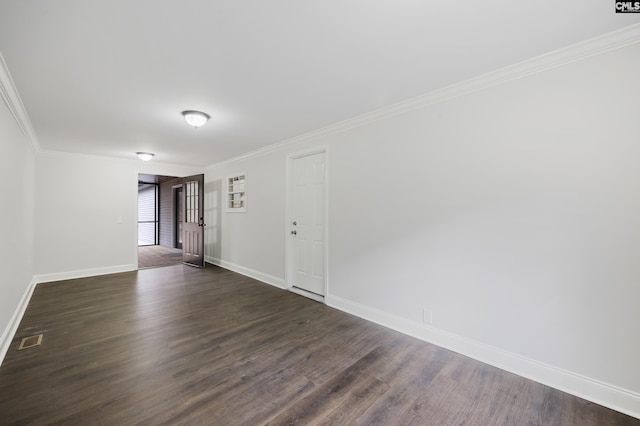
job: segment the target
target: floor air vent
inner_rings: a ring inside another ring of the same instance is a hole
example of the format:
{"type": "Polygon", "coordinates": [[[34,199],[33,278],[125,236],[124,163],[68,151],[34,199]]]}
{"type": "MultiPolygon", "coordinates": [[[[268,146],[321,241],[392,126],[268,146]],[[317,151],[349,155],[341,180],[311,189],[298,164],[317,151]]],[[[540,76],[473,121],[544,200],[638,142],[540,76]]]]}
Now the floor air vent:
{"type": "Polygon", "coordinates": [[[39,346],[42,342],[43,334],[40,334],[36,335],[23,338],[18,349],[19,350],[27,349],[32,347],[39,346]]]}

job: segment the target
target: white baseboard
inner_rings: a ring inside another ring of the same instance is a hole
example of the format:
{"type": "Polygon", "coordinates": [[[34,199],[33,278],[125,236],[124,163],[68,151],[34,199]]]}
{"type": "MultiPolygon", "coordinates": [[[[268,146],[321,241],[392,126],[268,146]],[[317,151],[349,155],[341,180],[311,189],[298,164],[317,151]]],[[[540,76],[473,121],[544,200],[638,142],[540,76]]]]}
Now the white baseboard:
{"type": "Polygon", "coordinates": [[[640,394],[531,359],[488,345],[459,336],[425,324],[403,318],[333,295],[327,295],[325,298],[327,305],[408,335],[453,351],[526,378],[640,419],[640,394]]]}
{"type": "MultiPolygon", "coordinates": [[[[442,330],[329,294],[325,296],[325,303],[332,307],[419,339],[442,347],[529,379],[640,419],[640,394],[531,359],[442,330]]],[[[121,265],[107,268],[100,268],[34,276],[24,293],[8,325],[0,338],[0,366],[9,348],[35,288],[38,283],[131,271],[138,268],[134,265],[121,265]]],[[[285,281],[280,278],[215,258],[206,258],[207,262],[258,280],[282,289],[286,289],[285,281]]]]}
{"type": "Polygon", "coordinates": [[[249,277],[268,284],[272,285],[281,289],[286,289],[286,285],[284,279],[277,277],[255,270],[239,265],[219,259],[220,258],[205,257],[205,261],[215,265],[249,277]]]}
{"type": "Polygon", "coordinates": [[[119,265],[107,267],[89,269],[46,274],[36,275],[35,278],[37,283],[49,282],[88,277],[116,273],[133,271],[138,269],[137,265],[131,264],[119,265]]]}
{"type": "Polygon", "coordinates": [[[0,365],[1,365],[9,349],[33,293],[37,284],[41,283],[94,276],[130,271],[138,269],[136,265],[131,264],[129,265],[121,265],[109,267],[64,272],[60,273],[45,274],[35,275],[26,289],[7,326],[0,337],[0,365]]]}
{"type": "Polygon", "coordinates": [[[17,331],[37,283],[35,275],[27,287],[14,312],[7,326],[0,337],[0,365],[1,365],[11,345],[11,343],[17,331]]]}

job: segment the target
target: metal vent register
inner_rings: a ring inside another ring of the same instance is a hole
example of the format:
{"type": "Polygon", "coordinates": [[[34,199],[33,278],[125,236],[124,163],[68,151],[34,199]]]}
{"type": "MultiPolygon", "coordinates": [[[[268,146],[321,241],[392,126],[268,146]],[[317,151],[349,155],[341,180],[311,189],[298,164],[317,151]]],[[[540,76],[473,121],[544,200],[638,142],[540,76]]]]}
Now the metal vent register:
{"type": "Polygon", "coordinates": [[[32,347],[39,346],[42,342],[43,334],[40,334],[36,335],[23,338],[18,349],[19,350],[27,349],[32,347]]]}

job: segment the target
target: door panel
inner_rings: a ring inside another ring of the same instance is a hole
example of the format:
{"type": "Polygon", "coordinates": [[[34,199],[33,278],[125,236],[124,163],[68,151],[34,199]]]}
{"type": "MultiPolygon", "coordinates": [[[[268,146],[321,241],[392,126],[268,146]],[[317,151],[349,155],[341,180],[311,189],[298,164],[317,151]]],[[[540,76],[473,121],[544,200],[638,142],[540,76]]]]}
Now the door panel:
{"type": "Polygon", "coordinates": [[[183,201],[182,205],[184,216],[183,214],[182,234],[183,262],[186,264],[199,267],[204,267],[204,175],[200,174],[184,178],[182,191],[183,201]]]}
{"type": "Polygon", "coordinates": [[[292,178],[291,222],[290,236],[295,239],[290,257],[292,276],[291,285],[319,295],[324,295],[325,289],[325,256],[324,252],[325,220],[325,153],[320,153],[293,159],[292,178]]]}

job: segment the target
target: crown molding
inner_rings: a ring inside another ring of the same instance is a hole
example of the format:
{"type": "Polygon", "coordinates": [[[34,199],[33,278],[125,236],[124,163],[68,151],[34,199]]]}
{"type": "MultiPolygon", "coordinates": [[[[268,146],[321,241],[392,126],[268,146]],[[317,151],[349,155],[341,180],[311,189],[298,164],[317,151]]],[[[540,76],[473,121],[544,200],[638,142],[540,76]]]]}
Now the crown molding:
{"type": "Polygon", "coordinates": [[[91,154],[50,150],[40,150],[39,157],[44,158],[70,159],[83,160],[91,160],[115,163],[120,164],[131,164],[141,169],[167,168],[182,169],[185,175],[199,173],[206,167],[174,163],[155,161],[144,162],[137,158],[126,158],[111,156],[106,156],[91,154]]]}
{"type": "Polygon", "coordinates": [[[41,148],[30,120],[18,92],[2,54],[0,52],[0,95],[11,113],[24,136],[31,144],[37,153],[41,152],[41,148]]]}
{"type": "Polygon", "coordinates": [[[443,88],[354,117],[264,147],[208,166],[215,167],[269,154],[282,148],[314,138],[341,132],[387,118],[423,108],[442,102],[538,73],[584,59],[629,46],[640,43],[640,24],[635,24],[615,31],[568,46],[473,78],[465,80],[443,88]]]}
{"type": "MultiPolygon", "coordinates": [[[[42,158],[50,158],[90,160],[95,160],[127,164],[126,163],[134,164],[135,163],[143,163],[137,158],[124,158],[112,156],[106,156],[94,154],[90,154],[74,152],[41,149],[39,153],[42,158]]],[[[163,163],[155,162],[155,164],[160,164],[169,165],[169,163],[163,163]]]]}

